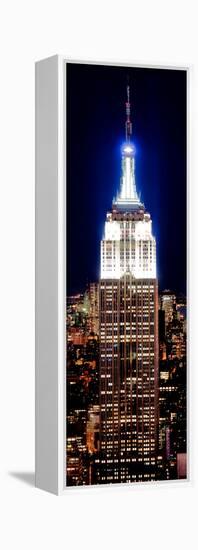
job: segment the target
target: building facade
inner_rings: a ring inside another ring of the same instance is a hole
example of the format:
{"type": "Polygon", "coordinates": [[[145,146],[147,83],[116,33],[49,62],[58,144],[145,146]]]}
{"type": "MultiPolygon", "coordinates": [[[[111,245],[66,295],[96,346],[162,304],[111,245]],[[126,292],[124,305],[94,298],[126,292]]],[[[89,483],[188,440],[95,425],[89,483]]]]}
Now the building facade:
{"type": "Polygon", "coordinates": [[[170,322],[172,322],[174,313],[176,306],[176,297],[174,293],[173,293],[169,290],[164,290],[160,297],[161,307],[165,314],[165,331],[167,331],[167,328],[170,322]]]}
{"type": "Polygon", "coordinates": [[[99,331],[99,287],[98,283],[94,282],[91,282],[89,286],[89,301],[90,305],[89,318],[89,331],[95,334],[98,335],[99,331]]]}
{"type": "Polygon", "coordinates": [[[177,297],[168,290],[162,292],[159,300],[163,309],[159,309],[159,418],[159,441],[158,464],[158,479],[174,479],[187,477],[187,441],[186,437],[187,425],[187,417],[186,413],[187,407],[186,385],[187,375],[186,352],[186,303],[183,297],[177,297]],[[167,322],[165,331],[165,314],[167,314],[167,322]]]}
{"type": "Polygon", "coordinates": [[[101,265],[99,297],[100,368],[99,373],[100,391],[100,437],[99,446],[100,454],[99,483],[115,483],[152,480],[156,479],[156,471],[158,436],[158,290],[156,268],[156,243],[152,231],[152,221],[137,193],[135,178],[135,150],[131,141],[132,127],[130,119],[130,103],[128,86],[126,109],[126,140],[122,150],[122,173],[119,193],[113,202],[111,211],[107,213],[103,238],[101,242],[101,265]]]}

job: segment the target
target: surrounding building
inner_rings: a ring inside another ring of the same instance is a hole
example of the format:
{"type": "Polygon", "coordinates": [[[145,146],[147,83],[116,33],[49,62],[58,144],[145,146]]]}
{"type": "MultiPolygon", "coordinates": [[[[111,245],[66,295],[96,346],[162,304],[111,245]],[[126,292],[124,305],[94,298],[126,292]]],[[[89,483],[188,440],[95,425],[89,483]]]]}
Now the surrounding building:
{"type": "MultiPolygon", "coordinates": [[[[186,313],[185,300],[180,298],[171,293],[171,298],[169,304],[170,307],[169,312],[170,316],[167,322],[166,335],[163,321],[164,319],[164,308],[159,311],[159,348],[160,352],[159,369],[159,443],[158,466],[158,479],[170,479],[185,478],[187,474],[187,447],[186,434],[187,430],[186,405],[186,384],[187,380],[186,371],[186,313]]],[[[160,298],[160,302],[163,308],[163,300],[164,292],[160,298]]]]}
{"type": "Polygon", "coordinates": [[[98,336],[89,332],[90,318],[90,312],[87,300],[87,291],[83,295],[79,295],[71,297],[67,300],[67,372],[66,370],[67,392],[66,453],[66,473],[67,485],[84,485],[91,484],[93,476],[92,457],[98,450],[98,443],[99,437],[98,432],[99,398],[99,372],[98,368],[99,362],[98,336]]]}
{"type": "Polygon", "coordinates": [[[95,282],[91,282],[89,286],[88,294],[89,298],[89,331],[97,335],[99,334],[99,284],[95,282]]]}
{"type": "Polygon", "coordinates": [[[113,483],[156,480],[158,434],[158,292],[156,268],[156,243],[153,235],[151,218],[137,194],[135,178],[135,151],[131,139],[132,127],[130,119],[130,110],[129,87],[127,87],[126,120],[126,141],[122,149],[122,174],[119,194],[113,203],[111,212],[107,213],[103,238],[101,242],[100,305],[100,334],[100,458],[99,483],[113,483]]]}
{"type": "Polygon", "coordinates": [[[173,316],[174,311],[176,302],[176,297],[174,293],[173,293],[169,290],[164,290],[162,294],[161,295],[161,308],[165,313],[165,332],[166,332],[168,324],[171,322],[172,322],[173,316]]]}

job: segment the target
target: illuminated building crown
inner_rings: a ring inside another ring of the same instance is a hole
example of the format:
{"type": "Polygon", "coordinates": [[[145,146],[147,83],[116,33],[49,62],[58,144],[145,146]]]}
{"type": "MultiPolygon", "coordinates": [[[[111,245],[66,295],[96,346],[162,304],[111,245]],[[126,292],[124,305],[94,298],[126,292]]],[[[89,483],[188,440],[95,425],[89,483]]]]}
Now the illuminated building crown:
{"type": "Polygon", "coordinates": [[[135,179],[135,149],[133,145],[130,140],[132,133],[132,124],[130,118],[130,89],[128,85],[127,88],[126,116],[125,128],[126,141],[122,148],[122,174],[120,184],[120,190],[116,198],[113,202],[115,206],[119,209],[140,209],[145,207],[141,204],[140,199],[137,193],[135,179]]]}
{"type": "Polygon", "coordinates": [[[149,213],[147,213],[137,193],[135,181],[135,161],[134,156],[135,152],[134,147],[130,140],[132,132],[132,127],[130,116],[129,87],[127,87],[126,120],[125,126],[126,130],[126,141],[122,149],[122,173],[120,191],[117,197],[113,202],[112,211],[107,213],[104,230],[104,234],[101,243],[101,279],[119,279],[125,275],[130,273],[135,279],[155,279],[157,275],[156,272],[156,245],[155,238],[152,233],[152,221],[149,213]]]}

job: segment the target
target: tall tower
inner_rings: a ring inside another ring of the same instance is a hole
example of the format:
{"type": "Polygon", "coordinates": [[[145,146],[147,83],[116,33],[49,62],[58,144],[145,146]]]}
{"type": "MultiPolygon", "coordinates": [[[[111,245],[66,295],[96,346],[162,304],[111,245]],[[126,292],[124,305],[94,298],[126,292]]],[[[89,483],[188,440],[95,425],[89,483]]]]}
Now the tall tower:
{"type": "Polygon", "coordinates": [[[130,90],[128,85],[127,92],[125,134],[126,140],[122,148],[122,172],[119,192],[112,205],[112,210],[107,213],[103,238],[101,242],[100,303],[99,307],[100,341],[100,483],[114,483],[152,480],[156,479],[157,440],[158,422],[158,293],[156,269],[156,243],[152,231],[151,217],[140,200],[136,189],[135,174],[135,149],[131,141],[132,129],[130,114],[130,90]]]}

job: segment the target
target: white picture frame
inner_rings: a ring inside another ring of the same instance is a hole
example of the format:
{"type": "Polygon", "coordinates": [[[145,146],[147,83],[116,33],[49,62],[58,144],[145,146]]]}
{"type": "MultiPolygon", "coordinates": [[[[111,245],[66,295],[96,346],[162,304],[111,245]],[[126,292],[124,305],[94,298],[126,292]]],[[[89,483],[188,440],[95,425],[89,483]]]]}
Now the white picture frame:
{"type": "MultiPolygon", "coordinates": [[[[36,423],[35,456],[36,486],[47,491],[60,495],[66,490],[66,379],[65,368],[66,362],[65,311],[66,289],[66,88],[66,63],[72,61],[57,55],[36,63],[36,195],[36,302],[35,306],[36,320],[36,396],[35,411],[36,423]]],[[[189,89],[190,67],[163,66],[168,69],[183,69],[187,71],[188,115],[189,113],[189,89]]],[[[189,416],[189,398],[188,401],[188,480],[190,479],[189,468],[190,435],[189,416]]],[[[126,64],[126,66],[141,67],[139,63],[126,64]]],[[[144,63],[143,67],[153,67],[144,63]]],[[[188,393],[189,391],[189,373],[188,375],[188,393]]]]}
{"type": "Polygon", "coordinates": [[[65,382],[64,378],[65,352],[65,223],[65,102],[64,94],[65,90],[65,63],[62,57],[55,56],[36,63],[36,240],[36,302],[35,306],[36,324],[36,353],[36,378],[35,385],[36,389],[35,424],[36,429],[35,450],[35,472],[36,486],[56,494],[62,493],[64,486],[64,464],[65,424],[64,420],[65,402],[65,382]]]}

